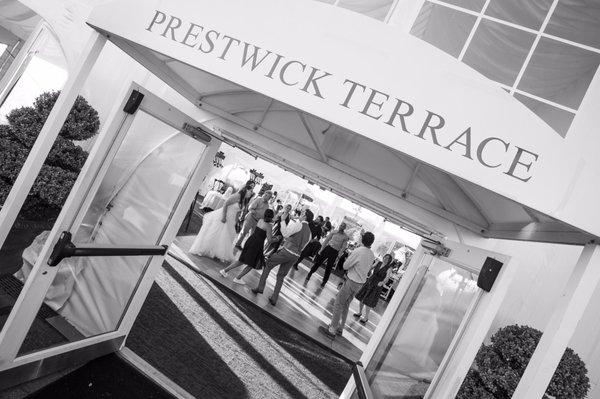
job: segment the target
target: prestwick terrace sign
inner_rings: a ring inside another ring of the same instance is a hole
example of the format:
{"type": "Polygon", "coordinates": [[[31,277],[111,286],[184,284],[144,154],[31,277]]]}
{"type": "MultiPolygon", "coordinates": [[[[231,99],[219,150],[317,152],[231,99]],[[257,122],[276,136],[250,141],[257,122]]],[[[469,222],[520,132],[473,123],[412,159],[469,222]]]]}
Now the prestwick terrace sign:
{"type": "Polygon", "coordinates": [[[286,104],[406,154],[411,157],[592,233],[600,234],[600,211],[596,211],[600,196],[596,187],[600,174],[593,160],[582,157],[581,145],[591,146],[589,138],[584,144],[580,134],[570,134],[564,139],[531,111],[496,84],[449,55],[395,27],[355,13],[315,1],[247,0],[120,0],[96,6],[88,19],[89,25],[108,35],[123,51],[149,55],[136,58],[151,70],[159,68],[172,78],[185,80],[199,93],[210,91],[211,87],[227,87],[228,81],[286,104]],[[184,75],[159,60],[167,57],[198,70],[198,80],[194,81],[193,69],[187,68],[184,75]]]}
{"type": "Polygon", "coordinates": [[[264,48],[232,35],[169,13],[163,10],[155,10],[145,29],[150,32],[197,52],[198,56],[211,56],[224,62],[228,62],[286,86],[296,88],[303,93],[317,97],[322,100],[335,102],[338,106],[353,110],[362,115],[398,129],[399,134],[408,134],[473,161],[487,168],[497,169],[509,176],[525,183],[529,181],[535,171],[534,165],[540,156],[533,150],[519,147],[499,137],[489,136],[473,142],[470,126],[458,132],[445,130],[445,117],[433,110],[425,110],[425,117],[415,114],[415,105],[411,100],[394,96],[382,89],[370,87],[366,84],[348,78],[336,79],[331,73],[301,60],[290,58],[271,49],[264,48]],[[338,81],[343,88],[330,95],[325,87],[327,81],[338,81]],[[485,150],[489,147],[494,147],[495,152],[512,153],[510,158],[499,159],[485,150]]]}

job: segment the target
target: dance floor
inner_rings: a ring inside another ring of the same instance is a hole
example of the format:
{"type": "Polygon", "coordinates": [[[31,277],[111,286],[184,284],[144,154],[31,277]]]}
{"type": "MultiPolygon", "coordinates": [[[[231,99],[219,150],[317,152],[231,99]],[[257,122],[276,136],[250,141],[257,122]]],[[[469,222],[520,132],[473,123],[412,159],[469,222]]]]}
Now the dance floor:
{"type": "MultiPolygon", "coordinates": [[[[245,285],[234,284],[232,278],[238,273],[237,269],[230,273],[230,277],[224,279],[218,272],[224,265],[212,259],[194,255],[187,252],[195,236],[179,236],[170,250],[170,254],[182,261],[190,267],[211,280],[222,288],[227,289],[246,299],[297,331],[350,361],[357,361],[365,348],[387,304],[380,299],[378,307],[371,312],[369,320],[365,325],[361,324],[351,315],[358,310],[358,301],[354,300],[351,305],[347,323],[343,335],[332,340],[319,332],[318,327],[329,323],[330,321],[339,278],[332,274],[325,288],[320,288],[321,276],[315,274],[308,284],[304,286],[304,280],[309,270],[310,262],[305,260],[298,271],[292,270],[284,282],[277,305],[273,306],[269,304],[268,299],[275,282],[276,269],[270,273],[264,295],[255,295],[250,291],[257,285],[260,275],[260,271],[253,271],[244,277],[245,285]]],[[[317,273],[323,273],[322,268],[317,273]]]]}

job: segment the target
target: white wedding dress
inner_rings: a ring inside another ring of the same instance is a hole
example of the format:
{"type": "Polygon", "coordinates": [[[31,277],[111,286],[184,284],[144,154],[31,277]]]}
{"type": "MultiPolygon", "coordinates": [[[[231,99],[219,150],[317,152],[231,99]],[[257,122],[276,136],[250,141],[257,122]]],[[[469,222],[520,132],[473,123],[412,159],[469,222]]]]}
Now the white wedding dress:
{"type": "Polygon", "coordinates": [[[222,224],[222,208],[215,210],[204,215],[202,226],[190,249],[191,253],[202,256],[219,258],[221,261],[230,262],[234,259],[234,241],[237,235],[235,230],[236,218],[240,209],[239,203],[235,202],[227,207],[226,222],[222,224]]]}

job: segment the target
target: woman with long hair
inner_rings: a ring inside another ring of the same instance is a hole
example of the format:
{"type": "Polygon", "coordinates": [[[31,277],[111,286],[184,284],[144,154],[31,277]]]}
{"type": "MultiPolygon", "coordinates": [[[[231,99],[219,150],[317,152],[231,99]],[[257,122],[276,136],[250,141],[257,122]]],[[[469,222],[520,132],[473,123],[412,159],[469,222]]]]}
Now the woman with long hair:
{"type": "Polygon", "coordinates": [[[265,241],[270,242],[272,235],[272,222],[274,215],[273,209],[267,209],[264,213],[263,217],[257,223],[252,233],[247,240],[238,259],[234,261],[227,267],[219,271],[223,277],[228,277],[228,272],[242,265],[247,265],[233,280],[234,283],[241,284],[246,284],[240,279],[253,269],[261,270],[264,264],[264,245],[265,241]]]}
{"type": "Polygon", "coordinates": [[[253,195],[254,183],[250,182],[236,193],[232,194],[225,202],[222,208],[215,210],[204,215],[201,228],[190,249],[190,252],[202,256],[217,258],[222,261],[229,262],[234,259],[233,244],[236,237],[235,227],[239,212],[246,207],[253,195]]]}
{"type": "Polygon", "coordinates": [[[357,293],[355,298],[360,301],[359,312],[354,314],[354,318],[359,318],[360,324],[365,324],[368,320],[371,309],[377,306],[378,301],[384,284],[391,275],[392,274],[393,258],[392,254],[385,254],[382,262],[379,262],[371,269],[370,274],[366,282],[357,293]],[[366,307],[365,313],[363,316],[363,308],[366,307]]]}

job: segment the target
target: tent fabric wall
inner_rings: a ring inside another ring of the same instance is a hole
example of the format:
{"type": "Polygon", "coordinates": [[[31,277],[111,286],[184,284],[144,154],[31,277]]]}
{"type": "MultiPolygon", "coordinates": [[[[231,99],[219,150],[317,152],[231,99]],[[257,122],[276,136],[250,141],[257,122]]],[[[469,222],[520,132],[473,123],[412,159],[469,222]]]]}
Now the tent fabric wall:
{"type": "MultiPolygon", "coordinates": [[[[127,245],[155,245],[159,240],[176,200],[204,147],[200,142],[194,140],[144,113],[140,113],[129,131],[103,181],[73,241],[77,243],[127,245]]],[[[47,294],[45,302],[63,316],[83,334],[89,336],[114,330],[149,258],[144,257],[76,258],[64,260],[61,264],[59,272],[47,294]]],[[[44,232],[30,248],[26,249],[25,257],[36,255],[43,244],[44,232]]],[[[28,277],[33,261],[28,261],[18,275],[24,280],[28,277]]]]}
{"type": "MultiPolygon", "coordinates": [[[[96,226],[92,231],[79,231],[76,236],[76,242],[122,245],[157,245],[177,199],[202,152],[204,145],[173,129],[145,114],[140,114],[141,121],[130,128],[124,143],[113,162],[83,222],[85,227],[96,226]]],[[[74,323],[78,329],[88,336],[114,329],[148,261],[149,257],[119,257],[115,258],[82,258],[81,271],[71,295],[61,310],[61,314],[74,323]]]]}

